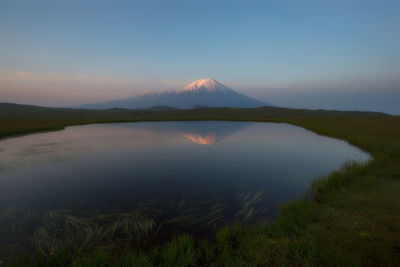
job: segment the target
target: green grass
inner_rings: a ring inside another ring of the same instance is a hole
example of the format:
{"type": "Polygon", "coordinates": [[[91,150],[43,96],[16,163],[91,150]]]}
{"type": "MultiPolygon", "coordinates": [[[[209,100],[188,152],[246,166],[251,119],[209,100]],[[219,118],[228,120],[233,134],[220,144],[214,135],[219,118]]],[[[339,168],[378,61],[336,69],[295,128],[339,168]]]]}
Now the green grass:
{"type": "MultiPolygon", "coordinates": [[[[134,121],[182,120],[220,120],[274,122],[285,122],[300,126],[320,134],[343,139],[371,154],[374,158],[368,164],[350,163],[326,177],[319,177],[305,194],[305,198],[287,204],[282,207],[280,217],[273,223],[260,223],[255,226],[241,226],[237,224],[219,229],[214,239],[208,240],[194,239],[188,235],[178,236],[169,242],[156,244],[152,248],[119,250],[112,247],[95,247],[80,253],[70,253],[62,250],[51,253],[33,253],[16,258],[0,254],[3,265],[18,266],[70,266],[195,266],[199,265],[228,266],[311,266],[317,265],[336,266],[398,266],[400,262],[400,117],[374,113],[300,110],[274,108],[242,109],[219,108],[215,109],[152,111],[109,110],[99,111],[46,109],[37,107],[2,104],[0,108],[0,135],[4,137],[42,130],[61,129],[66,126],[77,124],[134,121]]],[[[245,209],[247,201],[256,201],[258,196],[243,196],[245,209]]],[[[130,229],[129,222],[120,222],[121,229],[130,229]]]]}

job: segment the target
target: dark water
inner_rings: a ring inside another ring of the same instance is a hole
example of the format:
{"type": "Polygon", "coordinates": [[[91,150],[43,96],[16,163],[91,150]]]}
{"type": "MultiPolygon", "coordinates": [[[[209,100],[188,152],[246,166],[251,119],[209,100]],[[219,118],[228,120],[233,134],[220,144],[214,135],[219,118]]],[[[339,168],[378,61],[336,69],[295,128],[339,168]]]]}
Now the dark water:
{"type": "Polygon", "coordinates": [[[2,234],[11,235],[10,224],[19,222],[25,236],[35,236],[42,227],[50,233],[66,226],[68,219],[80,225],[97,225],[101,227],[110,227],[121,221],[139,233],[143,227],[147,229],[146,235],[167,233],[172,231],[201,233],[232,221],[251,223],[264,219],[272,220],[277,216],[280,205],[297,197],[301,197],[314,178],[339,168],[347,160],[366,161],[368,155],[342,141],[317,135],[302,128],[286,124],[237,122],[161,122],[91,125],[70,127],[62,131],[36,134],[0,141],[0,230],[0,244],[2,234]],[[53,219],[56,223],[48,226],[53,219]]]}

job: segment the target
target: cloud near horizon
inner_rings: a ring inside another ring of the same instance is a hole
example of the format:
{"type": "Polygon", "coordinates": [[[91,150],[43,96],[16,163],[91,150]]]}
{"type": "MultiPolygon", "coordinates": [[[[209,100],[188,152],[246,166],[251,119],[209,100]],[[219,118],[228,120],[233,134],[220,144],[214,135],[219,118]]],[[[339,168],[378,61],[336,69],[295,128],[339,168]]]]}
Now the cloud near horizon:
{"type": "Polygon", "coordinates": [[[183,82],[176,79],[152,80],[143,78],[129,77],[122,77],[107,75],[72,74],[56,73],[49,72],[43,73],[20,71],[0,71],[0,102],[10,102],[32,104],[50,106],[58,106],[75,105],[103,101],[128,97],[136,95],[149,90],[158,90],[166,87],[171,88],[182,85],[183,82]]]}

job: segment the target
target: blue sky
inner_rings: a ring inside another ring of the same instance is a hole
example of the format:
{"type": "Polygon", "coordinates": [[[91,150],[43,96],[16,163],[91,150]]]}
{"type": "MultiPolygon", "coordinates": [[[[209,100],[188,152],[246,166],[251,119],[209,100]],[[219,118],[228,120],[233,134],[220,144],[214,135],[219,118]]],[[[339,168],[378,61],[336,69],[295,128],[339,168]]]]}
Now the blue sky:
{"type": "Polygon", "coordinates": [[[35,1],[1,0],[0,8],[0,101],[20,102],[55,106],[106,100],[130,96],[142,90],[180,87],[199,78],[212,77],[239,91],[277,105],[298,107],[377,110],[400,114],[400,109],[392,99],[400,99],[400,1],[340,1],[293,1],[193,1],[35,1]]]}

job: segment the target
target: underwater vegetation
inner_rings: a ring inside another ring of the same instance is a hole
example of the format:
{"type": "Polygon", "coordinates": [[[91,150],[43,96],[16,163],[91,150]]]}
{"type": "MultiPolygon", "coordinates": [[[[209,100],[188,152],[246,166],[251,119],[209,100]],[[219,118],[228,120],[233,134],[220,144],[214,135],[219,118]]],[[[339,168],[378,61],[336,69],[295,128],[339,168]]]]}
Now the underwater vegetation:
{"type": "MultiPolygon", "coordinates": [[[[51,210],[35,212],[10,208],[0,215],[0,249],[10,254],[17,252],[27,253],[31,251],[46,256],[62,253],[70,255],[80,255],[91,251],[96,248],[106,247],[111,251],[123,251],[127,249],[148,247],[165,239],[180,233],[203,233],[203,236],[210,236],[221,226],[227,223],[230,219],[226,209],[231,205],[227,203],[219,203],[217,199],[199,200],[193,196],[178,196],[174,198],[155,197],[136,203],[136,209],[131,211],[104,213],[104,210],[51,210]]],[[[243,193],[238,196],[240,210],[234,216],[235,220],[249,223],[258,214],[262,213],[264,209],[256,207],[262,199],[262,192],[253,193],[243,193]]]]}
{"type": "Polygon", "coordinates": [[[243,193],[238,196],[238,199],[240,203],[240,210],[235,214],[235,218],[239,221],[249,222],[250,221],[256,217],[264,213],[265,211],[265,207],[258,205],[261,202],[263,193],[262,192],[258,192],[255,194],[243,193]]]}

